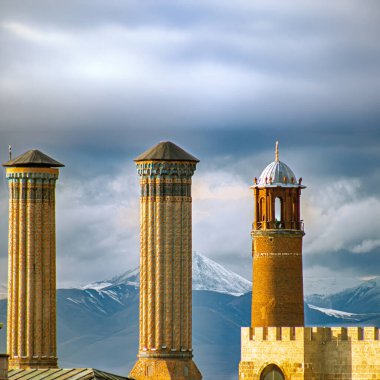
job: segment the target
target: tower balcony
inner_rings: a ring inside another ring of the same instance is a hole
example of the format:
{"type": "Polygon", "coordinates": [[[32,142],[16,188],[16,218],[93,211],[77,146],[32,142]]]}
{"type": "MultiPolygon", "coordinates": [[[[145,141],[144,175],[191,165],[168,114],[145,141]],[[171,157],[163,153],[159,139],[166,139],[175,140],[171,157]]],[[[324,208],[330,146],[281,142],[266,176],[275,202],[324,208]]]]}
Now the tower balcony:
{"type": "Polygon", "coordinates": [[[303,220],[299,221],[280,221],[274,220],[276,221],[266,221],[254,222],[253,225],[253,229],[256,230],[279,230],[283,229],[290,230],[296,230],[304,232],[304,224],[303,220]]]}

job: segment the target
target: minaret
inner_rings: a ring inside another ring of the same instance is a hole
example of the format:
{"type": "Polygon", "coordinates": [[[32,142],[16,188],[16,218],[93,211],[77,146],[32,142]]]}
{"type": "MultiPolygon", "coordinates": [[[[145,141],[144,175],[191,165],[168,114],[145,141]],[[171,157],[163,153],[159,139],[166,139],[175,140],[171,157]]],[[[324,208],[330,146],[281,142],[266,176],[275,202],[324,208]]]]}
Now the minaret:
{"type": "Polygon", "coordinates": [[[31,150],[4,164],[9,185],[9,247],[8,296],[8,307],[7,348],[9,356],[9,369],[48,368],[57,368],[56,333],[56,259],[55,236],[55,183],[58,177],[58,167],[65,166],[37,150],[31,150]]]}
{"type": "Polygon", "coordinates": [[[140,203],[140,308],[139,358],[129,376],[138,380],[148,379],[197,380],[203,378],[193,361],[192,342],[192,213],[191,178],[195,171],[198,160],[171,142],[161,142],[135,159],[140,179],[141,192],[140,203]]]}
{"type": "Polygon", "coordinates": [[[253,260],[252,327],[275,327],[286,326],[291,327],[304,326],[303,284],[302,273],[302,239],[304,235],[303,223],[300,217],[300,203],[301,189],[306,187],[301,185],[302,179],[297,180],[292,170],[284,163],[279,160],[278,143],[276,143],[275,161],[269,164],[264,170],[258,181],[256,178],[253,186],[255,207],[253,229],[251,234],[253,239],[252,250],[253,260]]]}

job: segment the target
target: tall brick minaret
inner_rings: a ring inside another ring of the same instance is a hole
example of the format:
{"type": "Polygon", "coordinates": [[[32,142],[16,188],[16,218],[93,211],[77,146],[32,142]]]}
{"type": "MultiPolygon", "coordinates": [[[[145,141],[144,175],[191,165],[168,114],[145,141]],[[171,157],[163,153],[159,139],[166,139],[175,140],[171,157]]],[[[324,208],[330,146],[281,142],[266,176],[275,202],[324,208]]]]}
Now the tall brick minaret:
{"type": "Polygon", "coordinates": [[[253,276],[252,299],[252,327],[286,326],[291,327],[304,326],[303,282],[302,275],[302,255],[303,223],[300,217],[300,203],[301,189],[306,187],[301,185],[302,179],[297,180],[293,172],[286,164],[279,160],[278,143],[276,143],[276,159],[266,167],[259,178],[252,187],[254,191],[255,212],[252,234],[253,276]]]}
{"type": "Polygon", "coordinates": [[[47,368],[57,368],[56,331],[56,259],[55,236],[55,183],[58,177],[58,167],[65,166],[37,150],[31,150],[4,164],[9,185],[9,248],[7,342],[10,369],[47,368]]]}
{"type": "Polygon", "coordinates": [[[191,178],[195,171],[198,160],[171,142],[162,142],[139,156],[135,160],[140,178],[141,192],[140,207],[140,331],[138,360],[129,376],[137,380],[149,379],[164,380],[198,380],[202,377],[193,360],[192,345],[192,217],[191,178]]]}

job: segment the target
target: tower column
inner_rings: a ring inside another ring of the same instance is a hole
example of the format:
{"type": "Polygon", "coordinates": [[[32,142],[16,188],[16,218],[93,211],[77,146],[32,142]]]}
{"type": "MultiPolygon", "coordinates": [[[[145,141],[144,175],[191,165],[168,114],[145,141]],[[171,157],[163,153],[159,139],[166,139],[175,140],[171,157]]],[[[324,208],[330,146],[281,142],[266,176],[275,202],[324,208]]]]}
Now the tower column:
{"type": "MultiPolygon", "coordinates": [[[[27,343],[26,356],[30,358],[33,354],[33,338],[34,312],[34,306],[35,300],[33,296],[35,292],[34,289],[35,285],[34,266],[34,242],[35,226],[34,222],[35,210],[35,203],[31,202],[28,202],[27,209],[27,216],[28,220],[27,223],[29,227],[27,234],[27,289],[28,289],[26,306],[27,310],[27,319],[29,322],[27,328],[27,343]]],[[[28,184],[28,193],[27,195],[28,199],[31,199],[34,185],[34,180],[30,180],[28,184]]]]}
{"type": "Polygon", "coordinates": [[[140,269],[140,338],[139,359],[129,375],[136,380],[154,379],[159,380],[169,379],[176,380],[200,380],[202,377],[194,362],[191,344],[191,305],[192,301],[191,286],[191,257],[192,253],[191,240],[191,178],[199,161],[175,145],[168,142],[162,143],[138,157],[136,160],[141,189],[140,206],[140,246],[141,250],[140,269]]]}
{"type": "Polygon", "coordinates": [[[252,187],[254,191],[255,213],[252,231],[253,282],[252,291],[252,306],[251,327],[299,327],[304,325],[303,281],[302,276],[302,242],[304,234],[302,223],[300,219],[300,201],[301,189],[306,188],[301,184],[302,180],[296,181],[293,171],[284,163],[279,160],[278,145],[276,143],[276,159],[265,168],[259,179],[255,178],[255,182],[252,187]],[[277,197],[281,200],[280,204],[276,201],[277,197]]]}
{"type": "Polygon", "coordinates": [[[55,250],[55,204],[54,200],[55,184],[58,177],[58,171],[55,167],[63,165],[38,151],[29,151],[23,155],[4,164],[9,185],[9,266],[7,347],[9,355],[9,369],[50,368],[57,368],[56,337],[56,327],[55,250]]]}

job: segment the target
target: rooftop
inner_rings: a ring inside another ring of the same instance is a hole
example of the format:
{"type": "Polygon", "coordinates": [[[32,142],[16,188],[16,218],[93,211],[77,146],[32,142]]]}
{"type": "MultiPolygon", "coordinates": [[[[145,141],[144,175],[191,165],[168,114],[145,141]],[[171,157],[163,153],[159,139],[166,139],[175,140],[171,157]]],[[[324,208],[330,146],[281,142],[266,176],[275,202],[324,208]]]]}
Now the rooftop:
{"type": "Polygon", "coordinates": [[[9,380],[52,380],[68,380],[72,379],[79,380],[127,380],[131,378],[115,375],[94,369],[90,368],[76,368],[74,369],[13,369],[8,372],[8,376],[9,380]]]}
{"type": "Polygon", "coordinates": [[[134,160],[135,162],[146,161],[182,161],[199,162],[199,160],[175,144],[169,141],[161,142],[153,147],[149,149],[140,155],[134,160]]]}
{"type": "Polygon", "coordinates": [[[23,154],[3,164],[4,167],[63,167],[64,165],[50,157],[38,150],[29,150],[23,154]]]}

